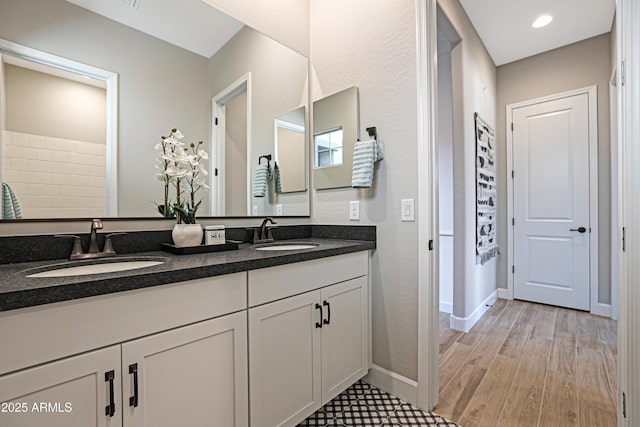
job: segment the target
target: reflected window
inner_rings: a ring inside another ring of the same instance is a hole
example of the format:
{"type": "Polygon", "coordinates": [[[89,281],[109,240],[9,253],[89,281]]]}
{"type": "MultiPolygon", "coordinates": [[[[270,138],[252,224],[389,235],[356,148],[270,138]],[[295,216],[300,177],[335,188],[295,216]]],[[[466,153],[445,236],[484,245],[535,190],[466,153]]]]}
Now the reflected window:
{"type": "Polygon", "coordinates": [[[343,163],[343,132],[342,128],[338,128],[318,133],[314,135],[315,149],[315,168],[319,168],[340,165],[343,163]]]}

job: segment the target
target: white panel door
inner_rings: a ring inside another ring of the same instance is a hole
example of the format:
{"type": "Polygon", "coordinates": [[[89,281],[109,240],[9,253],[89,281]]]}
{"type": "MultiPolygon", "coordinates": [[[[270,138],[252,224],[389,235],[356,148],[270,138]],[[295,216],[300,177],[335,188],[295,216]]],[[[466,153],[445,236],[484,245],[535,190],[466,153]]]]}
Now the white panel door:
{"type": "Polygon", "coordinates": [[[321,295],[319,290],[249,309],[250,387],[250,415],[252,427],[295,426],[321,406],[321,334],[322,318],[320,310],[321,295]]]}
{"type": "Polygon", "coordinates": [[[327,402],[339,394],[365,375],[368,371],[368,328],[367,277],[361,277],[322,289],[322,301],[324,312],[322,332],[322,401],[327,402]]]}
{"type": "Polygon", "coordinates": [[[0,377],[0,427],[122,427],[122,421],[120,359],[120,346],[115,346],[50,363],[33,368],[0,377]]]}
{"type": "Polygon", "coordinates": [[[142,338],[122,345],[122,354],[124,425],[128,427],[150,427],[209,426],[214,427],[248,426],[247,324],[245,311],[142,338]]]}
{"type": "Polygon", "coordinates": [[[514,298],[583,310],[590,310],[589,246],[590,242],[589,199],[589,101],[587,93],[513,109],[514,221],[514,298]]]}

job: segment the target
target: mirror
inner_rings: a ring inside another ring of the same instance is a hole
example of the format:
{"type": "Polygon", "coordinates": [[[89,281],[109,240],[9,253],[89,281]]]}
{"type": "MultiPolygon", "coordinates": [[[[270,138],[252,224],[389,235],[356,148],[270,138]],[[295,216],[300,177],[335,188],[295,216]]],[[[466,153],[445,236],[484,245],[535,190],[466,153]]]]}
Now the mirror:
{"type": "Polygon", "coordinates": [[[302,192],[307,191],[307,182],[306,177],[308,153],[306,141],[307,141],[305,120],[306,114],[306,110],[303,106],[299,108],[283,115],[274,120],[275,159],[278,165],[280,178],[280,189],[275,191],[280,194],[302,192]]]}
{"type": "Polygon", "coordinates": [[[358,139],[359,123],[358,91],[356,87],[352,87],[316,101],[313,104],[313,120],[314,180],[314,189],[324,189],[350,187],[354,146],[358,139]]]}
{"type": "MultiPolygon", "coordinates": [[[[0,4],[0,39],[9,42],[0,47],[0,116],[2,165],[0,179],[11,186],[25,219],[91,217],[159,217],[156,206],[163,202],[163,184],[155,179],[155,145],[175,127],[182,131],[186,143],[203,141],[202,147],[209,153],[209,190],[197,194],[203,201],[197,216],[309,215],[306,160],[302,160],[304,184],[300,185],[300,164],[291,164],[287,150],[293,149],[292,157],[300,158],[300,146],[284,140],[276,145],[278,119],[294,123],[288,113],[303,111],[301,128],[305,128],[308,100],[308,59],[222,13],[201,0],[141,2],[116,2],[104,0],[26,0],[0,4]],[[15,91],[15,79],[24,81],[26,74],[64,81],[74,78],[76,87],[90,89],[102,95],[101,112],[89,107],[88,101],[60,90],[57,99],[49,92],[25,95],[24,88],[34,88],[32,84],[22,84],[22,92],[15,91]],[[254,198],[250,193],[259,155],[272,154],[286,183],[278,194],[272,184],[266,197],[254,198]],[[240,92],[226,94],[228,99],[220,98],[221,93],[246,77],[243,102],[240,92]],[[16,106],[14,100],[31,98],[48,101],[36,108],[34,103],[16,106]],[[231,120],[240,108],[247,115],[240,127],[231,120]],[[224,201],[242,193],[245,205],[235,206],[224,201]],[[48,117],[54,129],[41,130],[42,117],[48,117]],[[88,111],[102,120],[89,127],[88,111]],[[233,139],[219,138],[222,126],[232,134],[233,139]],[[53,78],[41,63],[56,65],[53,78]],[[86,136],[90,128],[102,135],[102,139],[86,136]],[[70,125],[66,119],[73,115],[80,122],[70,125]],[[230,168],[240,156],[243,167],[230,168]],[[63,110],[71,111],[68,116],[52,115],[63,110]],[[289,183],[289,176],[298,176],[296,184],[289,183]]],[[[308,150],[307,138],[303,139],[304,151],[308,150]]]]}

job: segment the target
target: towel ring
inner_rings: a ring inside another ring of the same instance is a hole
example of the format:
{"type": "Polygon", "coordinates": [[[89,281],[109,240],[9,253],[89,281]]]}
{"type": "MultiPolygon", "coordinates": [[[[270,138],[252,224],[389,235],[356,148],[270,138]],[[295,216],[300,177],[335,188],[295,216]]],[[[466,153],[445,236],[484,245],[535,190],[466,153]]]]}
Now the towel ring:
{"type": "Polygon", "coordinates": [[[377,131],[376,127],[369,127],[365,129],[367,130],[366,131],[369,135],[371,137],[375,140],[377,141],[378,140],[377,135],[377,131]]]}
{"type": "Polygon", "coordinates": [[[259,156],[258,164],[261,164],[261,161],[263,158],[267,160],[267,165],[270,166],[270,160],[272,159],[272,155],[270,154],[266,155],[259,156]]]}

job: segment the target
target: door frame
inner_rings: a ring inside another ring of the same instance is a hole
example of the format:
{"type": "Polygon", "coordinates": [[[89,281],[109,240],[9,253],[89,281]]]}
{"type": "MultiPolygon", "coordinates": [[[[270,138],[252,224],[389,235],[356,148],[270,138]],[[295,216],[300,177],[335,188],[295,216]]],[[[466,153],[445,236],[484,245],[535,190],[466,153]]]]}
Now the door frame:
{"type": "Polygon", "coordinates": [[[610,169],[611,177],[610,181],[611,195],[611,233],[610,246],[611,274],[610,278],[611,282],[611,318],[618,321],[618,311],[619,297],[618,293],[619,273],[619,258],[620,242],[618,230],[621,222],[621,209],[619,209],[619,202],[621,195],[619,192],[619,184],[622,182],[620,165],[622,160],[620,153],[618,115],[619,115],[618,102],[617,67],[613,69],[609,86],[609,106],[610,128],[610,169]]]}
{"type": "MultiPolygon", "coordinates": [[[[515,109],[570,97],[584,94],[588,95],[589,148],[589,224],[591,229],[589,254],[590,266],[589,270],[590,304],[590,313],[610,317],[612,308],[608,305],[600,306],[598,302],[598,291],[599,287],[598,274],[598,238],[599,234],[598,225],[598,132],[597,109],[597,84],[586,87],[511,104],[506,105],[506,117],[505,130],[507,137],[507,175],[513,171],[513,135],[510,128],[513,118],[513,113],[515,109]]],[[[512,225],[507,227],[507,266],[514,266],[515,234],[512,225]]],[[[507,218],[514,218],[514,200],[513,175],[507,179],[507,218]]],[[[507,299],[514,299],[514,277],[513,269],[507,278],[507,299]]]]}
{"type": "Polygon", "coordinates": [[[436,134],[437,116],[437,0],[415,0],[416,19],[417,81],[417,102],[418,190],[417,213],[416,217],[418,228],[418,368],[417,395],[415,399],[419,408],[430,410],[439,402],[439,273],[439,204],[438,159],[436,134]]]}
{"type": "Polygon", "coordinates": [[[211,123],[212,129],[210,169],[213,173],[210,174],[210,186],[212,193],[210,204],[211,216],[225,216],[225,173],[223,169],[225,157],[225,130],[226,126],[225,117],[225,105],[242,93],[247,93],[246,110],[247,178],[247,215],[251,216],[251,139],[252,117],[251,92],[252,94],[251,72],[250,71],[212,97],[212,112],[211,123]],[[216,122],[218,117],[222,118],[217,125],[216,122]],[[214,174],[217,168],[218,174],[214,174]]]}

